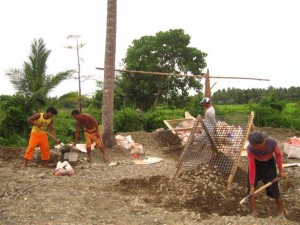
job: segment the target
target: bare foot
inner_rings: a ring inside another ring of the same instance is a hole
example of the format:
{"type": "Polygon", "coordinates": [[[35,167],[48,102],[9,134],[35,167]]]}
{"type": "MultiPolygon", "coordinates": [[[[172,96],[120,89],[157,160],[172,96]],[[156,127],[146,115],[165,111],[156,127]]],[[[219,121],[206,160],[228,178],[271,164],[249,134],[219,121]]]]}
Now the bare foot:
{"type": "Polygon", "coordinates": [[[21,170],[25,170],[27,167],[28,166],[24,164],[26,163],[22,164],[21,169],[21,170]]]}
{"type": "Polygon", "coordinates": [[[257,212],[252,212],[251,215],[253,218],[257,218],[258,216],[257,212]]]}
{"type": "Polygon", "coordinates": [[[22,170],[25,170],[26,169],[28,164],[28,160],[25,160],[21,167],[22,170]]]}
{"type": "Polygon", "coordinates": [[[103,158],[103,162],[105,163],[109,163],[109,160],[107,158],[103,158]]]}
{"type": "Polygon", "coordinates": [[[285,215],[283,214],[285,213],[279,213],[278,216],[278,218],[282,219],[286,219],[285,215]]]}
{"type": "Polygon", "coordinates": [[[45,163],[43,165],[48,168],[56,168],[56,164],[47,162],[43,162],[45,163]]]}

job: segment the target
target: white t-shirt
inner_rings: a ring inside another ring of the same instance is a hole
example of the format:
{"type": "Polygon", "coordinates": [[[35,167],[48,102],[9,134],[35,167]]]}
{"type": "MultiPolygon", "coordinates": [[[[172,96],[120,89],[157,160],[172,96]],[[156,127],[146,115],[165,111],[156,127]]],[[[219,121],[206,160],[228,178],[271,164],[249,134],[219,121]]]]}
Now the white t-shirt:
{"type": "Polygon", "coordinates": [[[206,109],[205,117],[204,121],[206,126],[210,133],[213,131],[216,124],[215,115],[215,110],[213,106],[210,106],[210,107],[206,109]]]}

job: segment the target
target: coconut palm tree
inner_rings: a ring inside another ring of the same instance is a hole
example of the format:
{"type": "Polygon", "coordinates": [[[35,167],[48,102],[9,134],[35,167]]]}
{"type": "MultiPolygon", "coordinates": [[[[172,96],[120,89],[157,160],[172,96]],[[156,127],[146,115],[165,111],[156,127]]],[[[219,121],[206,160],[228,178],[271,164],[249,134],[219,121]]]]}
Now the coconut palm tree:
{"type": "Polygon", "coordinates": [[[47,75],[46,72],[47,67],[46,63],[49,56],[51,52],[51,50],[46,49],[44,41],[41,37],[40,39],[34,39],[31,45],[31,52],[29,56],[29,61],[25,61],[23,65],[23,69],[11,69],[6,73],[9,77],[11,82],[16,90],[28,98],[30,103],[35,110],[39,110],[39,108],[46,105],[46,100],[47,94],[64,80],[68,78],[75,71],[69,70],[59,73],[55,75],[47,75]]]}
{"type": "Polygon", "coordinates": [[[106,36],[105,58],[104,67],[104,73],[103,96],[102,119],[103,135],[104,145],[107,147],[112,147],[114,141],[113,128],[113,119],[114,97],[114,86],[115,64],[116,42],[116,33],[117,11],[117,0],[107,0],[107,13],[106,36]]]}

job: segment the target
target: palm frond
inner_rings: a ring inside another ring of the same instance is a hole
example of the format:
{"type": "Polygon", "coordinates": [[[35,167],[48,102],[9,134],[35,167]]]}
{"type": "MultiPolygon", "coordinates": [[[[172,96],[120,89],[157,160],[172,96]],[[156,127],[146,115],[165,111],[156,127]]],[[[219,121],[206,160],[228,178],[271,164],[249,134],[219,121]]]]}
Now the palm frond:
{"type": "Polygon", "coordinates": [[[18,69],[11,69],[6,73],[9,77],[9,78],[15,89],[22,93],[26,96],[30,98],[31,103],[36,102],[37,105],[42,105],[45,101],[47,94],[64,80],[70,77],[75,71],[73,70],[68,70],[64,71],[52,76],[46,74],[47,64],[46,64],[51,51],[47,49],[43,39],[42,38],[38,39],[34,39],[31,45],[31,52],[29,56],[29,60],[24,62],[22,70],[18,69]]]}
{"type": "Polygon", "coordinates": [[[57,86],[63,81],[70,77],[75,71],[73,70],[66,70],[68,71],[61,72],[55,75],[51,76],[46,76],[43,88],[48,91],[47,92],[47,93],[54,89],[57,86]]]}

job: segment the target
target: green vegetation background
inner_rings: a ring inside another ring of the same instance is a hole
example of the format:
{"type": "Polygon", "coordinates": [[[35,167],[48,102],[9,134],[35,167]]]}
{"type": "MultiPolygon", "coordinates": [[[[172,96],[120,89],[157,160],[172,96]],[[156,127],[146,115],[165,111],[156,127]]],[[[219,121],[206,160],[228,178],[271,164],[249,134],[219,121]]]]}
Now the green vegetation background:
{"type": "MultiPolygon", "coordinates": [[[[46,74],[47,62],[51,50],[47,49],[44,40],[40,38],[33,41],[31,45],[31,51],[27,61],[24,61],[22,69],[12,68],[6,73],[18,94],[10,96],[0,94],[0,146],[27,146],[31,127],[27,122],[27,118],[37,112],[44,112],[48,106],[55,106],[59,113],[54,119],[55,130],[58,138],[65,143],[71,143],[74,137],[75,127],[75,122],[70,114],[73,108],[83,108],[83,112],[92,114],[101,124],[104,85],[101,81],[96,82],[98,87],[94,96],[90,97],[84,96],[75,92],[71,92],[59,97],[49,98],[48,94],[64,80],[74,78],[74,73],[80,75],[73,70],[68,70],[52,75],[46,74]]],[[[187,111],[195,117],[204,114],[203,109],[199,102],[203,98],[202,83],[192,77],[160,76],[153,75],[139,76],[125,72],[115,76],[114,91],[113,99],[105,99],[109,102],[113,102],[113,124],[115,133],[143,130],[150,132],[158,128],[166,128],[162,120],[184,118],[184,112],[187,111]],[[190,93],[197,93],[191,97],[190,93]]],[[[300,87],[278,88],[269,87],[268,89],[260,89],[254,88],[245,90],[232,88],[215,91],[212,97],[212,102],[216,110],[217,115],[249,114],[253,110],[255,114],[254,121],[255,126],[264,126],[300,129],[300,87]]],[[[165,32],[159,32],[154,36],[145,36],[133,41],[133,45],[128,48],[124,61],[124,67],[128,70],[157,71],[164,73],[180,74],[184,73],[191,74],[203,74],[203,70],[206,66],[206,53],[193,47],[189,47],[191,37],[181,29],[171,29],[165,32]]],[[[51,146],[55,143],[50,138],[51,146]]],[[[84,141],[82,133],[80,141],[84,141]]]]}
{"type": "MultiPolygon", "coordinates": [[[[168,129],[162,120],[170,120],[180,118],[184,118],[185,111],[189,111],[194,117],[204,114],[203,108],[199,105],[198,101],[193,100],[194,104],[188,104],[187,108],[181,109],[171,109],[167,106],[161,106],[153,110],[149,110],[145,112],[136,109],[132,107],[124,107],[119,110],[115,110],[114,115],[114,127],[115,133],[139,131],[142,130],[150,132],[160,128],[168,129]]],[[[255,126],[263,126],[289,128],[300,130],[300,115],[299,102],[294,103],[286,103],[279,111],[277,106],[271,106],[267,104],[248,104],[214,105],[217,115],[233,114],[249,114],[252,110],[255,114],[254,121],[255,126]]],[[[27,119],[33,112],[24,111],[26,105],[22,105],[22,100],[15,96],[0,102],[0,146],[27,147],[31,126],[27,124],[27,119]]],[[[61,107],[57,107],[58,111],[58,115],[54,117],[54,126],[57,137],[64,143],[73,143],[75,128],[75,121],[71,115],[72,109],[68,109],[61,107]]],[[[89,113],[95,117],[101,126],[101,109],[90,106],[83,109],[85,113],[89,113]]],[[[84,143],[83,131],[80,136],[80,141],[84,143]]],[[[54,141],[49,138],[51,146],[55,145],[54,141]]]]}

